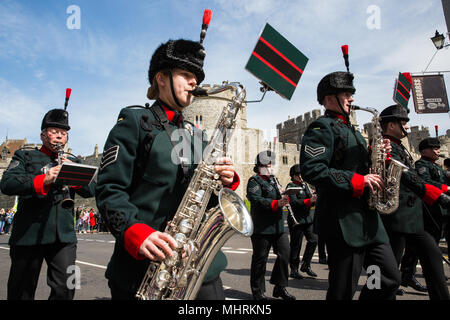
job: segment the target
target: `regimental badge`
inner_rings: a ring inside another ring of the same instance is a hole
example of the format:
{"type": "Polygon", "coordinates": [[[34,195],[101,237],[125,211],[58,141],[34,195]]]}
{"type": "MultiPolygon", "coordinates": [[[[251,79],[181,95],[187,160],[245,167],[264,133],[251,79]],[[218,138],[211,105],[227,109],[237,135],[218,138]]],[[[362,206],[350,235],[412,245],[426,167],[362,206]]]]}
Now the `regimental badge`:
{"type": "Polygon", "coordinates": [[[115,162],[117,159],[118,154],[119,150],[119,145],[114,145],[116,146],[113,146],[104,151],[101,162],[100,166],[100,170],[102,170],[109,165],[115,162]]]}
{"type": "Polygon", "coordinates": [[[313,158],[324,153],[325,153],[325,147],[318,147],[314,148],[308,145],[306,145],[305,148],[305,153],[309,155],[309,156],[313,158]]]}

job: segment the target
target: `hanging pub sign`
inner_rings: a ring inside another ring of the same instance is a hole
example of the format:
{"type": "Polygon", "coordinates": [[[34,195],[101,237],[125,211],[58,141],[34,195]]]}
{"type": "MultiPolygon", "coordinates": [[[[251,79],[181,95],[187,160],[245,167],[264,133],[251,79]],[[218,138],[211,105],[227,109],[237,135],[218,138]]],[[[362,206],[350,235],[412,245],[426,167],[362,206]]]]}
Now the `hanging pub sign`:
{"type": "Polygon", "coordinates": [[[438,74],[436,75],[416,75],[412,76],[412,92],[415,110],[417,114],[424,113],[445,113],[449,112],[449,106],[447,94],[443,74],[438,74]]]}

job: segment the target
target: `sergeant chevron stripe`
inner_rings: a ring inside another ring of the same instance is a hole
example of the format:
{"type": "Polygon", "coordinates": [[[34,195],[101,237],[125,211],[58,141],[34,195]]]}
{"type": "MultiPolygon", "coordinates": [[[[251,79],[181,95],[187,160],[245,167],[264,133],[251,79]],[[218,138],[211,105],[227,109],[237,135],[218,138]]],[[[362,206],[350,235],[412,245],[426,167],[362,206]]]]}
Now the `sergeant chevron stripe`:
{"type": "Polygon", "coordinates": [[[117,159],[119,149],[119,145],[114,145],[116,146],[113,146],[104,151],[101,162],[100,166],[100,170],[101,170],[107,166],[115,162],[117,159]]]}
{"type": "Polygon", "coordinates": [[[314,148],[308,145],[306,145],[305,148],[305,153],[312,157],[315,157],[321,154],[325,153],[325,147],[318,147],[314,148]]]}

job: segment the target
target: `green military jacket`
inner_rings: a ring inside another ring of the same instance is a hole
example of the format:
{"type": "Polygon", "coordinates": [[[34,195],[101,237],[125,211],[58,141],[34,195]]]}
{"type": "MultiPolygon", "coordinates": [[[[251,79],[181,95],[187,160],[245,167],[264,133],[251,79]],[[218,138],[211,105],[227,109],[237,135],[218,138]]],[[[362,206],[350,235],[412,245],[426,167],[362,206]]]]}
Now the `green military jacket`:
{"type": "Polygon", "coordinates": [[[404,164],[411,169],[402,171],[399,195],[399,206],[397,210],[391,214],[387,215],[381,215],[384,224],[388,232],[397,232],[411,234],[422,232],[424,228],[422,210],[422,199],[426,191],[425,188],[424,181],[418,177],[417,173],[414,169],[414,163],[413,159],[406,149],[401,143],[401,141],[392,137],[386,136],[386,138],[390,139],[392,148],[391,154],[392,158],[404,164]]]}
{"type": "MultiPolygon", "coordinates": [[[[21,149],[16,151],[9,166],[2,176],[1,185],[1,192],[7,195],[19,195],[17,211],[14,217],[12,232],[8,243],[12,246],[27,246],[49,244],[59,241],[65,243],[73,243],[77,242],[74,226],[74,209],[64,209],[61,205],[62,196],[61,187],[52,184],[47,193],[39,191],[38,175],[43,178],[45,167],[50,164],[56,164],[55,159],[56,155],[49,152],[45,153],[37,149],[21,149]]],[[[70,189],[72,200],[76,193],[84,198],[92,197],[94,193],[95,183],[91,183],[88,187],[70,189]]],[[[80,160],[72,157],[67,158],[74,162],[80,162],[80,160]]],[[[41,150],[47,150],[44,146],[41,150]]]]}
{"type": "MultiPolygon", "coordinates": [[[[295,218],[300,225],[310,224],[313,223],[314,210],[313,210],[305,203],[305,199],[308,199],[312,197],[312,195],[309,190],[304,183],[298,184],[294,182],[290,182],[286,187],[286,189],[293,187],[300,187],[302,188],[299,193],[295,194],[289,196],[290,200],[290,205],[294,213],[295,218]]],[[[288,213],[287,217],[289,225],[293,225],[294,224],[293,220],[288,213]]]]}
{"type": "Polygon", "coordinates": [[[264,234],[277,234],[284,233],[285,231],[284,223],[285,215],[282,208],[274,207],[275,203],[274,200],[279,200],[281,197],[276,188],[276,187],[267,180],[258,175],[254,175],[249,180],[247,186],[247,198],[251,204],[251,208],[250,212],[254,226],[253,235],[264,234]]]}
{"type": "Polygon", "coordinates": [[[324,239],[331,238],[338,238],[341,234],[348,245],[354,247],[361,247],[371,244],[388,243],[388,237],[380,217],[376,211],[369,210],[367,202],[368,190],[364,188],[364,177],[369,171],[369,155],[364,138],[353,126],[347,124],[332,112],[327,111],[326,114],[309,125],[302,139],[300,155],[301,175],[305,181],[315,186],[319,201],[316,204],[315,210],[319,214],[318,223],[319,233],[324,239]]]}
{"type": "MultiPolygon", "coordinates": [[[[425,157],[423,157],[415,162],[416,170],[419,175],[425,182],[430,184],[442,190],[442,186],[447,183],[445,172],[443,168],[436,164],[431,160],[425,157]]],[[[431,206],[424,203],[423,206],[425,222],[426,222],[426,229],[432,229],[436,230],[436,233],[440,233],[444,219],[444,216],[446,216],[448,211],[443,208],[437,203],[436,203],[431,206]],[[431,214],[432,220],[430,217],[431,214]]]]}
{"type": "MultiPolygon", "coordinates": [[[[183,171],[180,165],[176,163],[177,157],[172,143],[169,136],[149,108],[125,108],[121,110],[116,124],[110,132],[104,147],[104,151],[98,177],[96,192],[97,205],[111,232],[116,239],[114,251],[106,271],[106,277],[112,281],[124,291],[135,292],[140,284],[151,260],[134,258],[125,247],[125,233],[132,227],[138,225],[150,226],[153,230],[163,231],[175,213],[183,197],[189,182],[184,179],[183,171]]],[[[200,145],[201,151],[206,144],[206,139],[202,131],[192,128],[194,136],[188,135],[192,138],[188,145],[193,149],[189,161],[189,172],[192,177],[196,165],[201,161],[201,152],[194,150],[195,136],[204,142],[200,145]]],[[[227,263],[225,255],[219,250],[205,277],[204,282],[214,279],[225,267],[227,263]]],[[[177,112],[172,110],[175,114],[169,125],[172,131],[178,128],[177,121],[181,115],[177,112]]],[[[217,197],[212,197],[210,203],[217,202],[217,197]]],[[[152,107],[159,106],[158,100],[152,107]]]]}

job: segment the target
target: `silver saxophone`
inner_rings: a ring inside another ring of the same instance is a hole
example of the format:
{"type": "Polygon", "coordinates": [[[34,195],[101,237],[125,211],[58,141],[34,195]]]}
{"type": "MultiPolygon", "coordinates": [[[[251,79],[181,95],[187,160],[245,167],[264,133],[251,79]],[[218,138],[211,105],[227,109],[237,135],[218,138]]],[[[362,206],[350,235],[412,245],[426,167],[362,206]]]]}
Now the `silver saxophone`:
{"type": "Polygon", "coordinates": [[[144,277],[136,294],[137,298],[143,300],[191,300],[195,299],[209,267],[217,253],[226,241],[236,232],[247,237],[253,233],[253,223],[250,215],[242,199],[233,191],[222,186],[219,176],[214,170],[214,165],[218,159],[226,154],[226,149],[236,122],[236,117],[245,100],[246,92],[243,86],[235,81],[207,91],[201,88],[193,91],[193,95],[198,96],[202,95],[207,96],[230,90],[234,90],[234,95],[230,103],[225,106],[218,120],[213,134],[203,154],[203,159],[197,167],[180,204],[173,218],[168,224],[165,231],[175,239],[178,245],[173,257],[168,256],[162,261],[151,261],[144,277]],[[217,195],[219,205],[206,211],[208,203],[213,192],[217,195]]]}
{"type": "Polygon", "coordinates": [[[372,108],[365,108],[353,105],[351,107],[355,110],[360,110],[369,112],[373,114],[372,123],[372,130],[369,131],[369,144],[371,147],[371,173],[379,175],[382,179],[384,183],[384,188],[380,190],[375,190],[374,193],[370,193],[368,201],[369,207],[376,210],[382,214],[391,214],[396,211],[399,205],[399,201],[400,181],[403,170],[408,168],[404,164],[392,158],[388,163],[385,162],[387,154],[383,146],[383,139],[381,127],[379,122],[380,118],[377,110],[372,108]]]}

